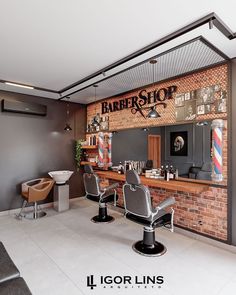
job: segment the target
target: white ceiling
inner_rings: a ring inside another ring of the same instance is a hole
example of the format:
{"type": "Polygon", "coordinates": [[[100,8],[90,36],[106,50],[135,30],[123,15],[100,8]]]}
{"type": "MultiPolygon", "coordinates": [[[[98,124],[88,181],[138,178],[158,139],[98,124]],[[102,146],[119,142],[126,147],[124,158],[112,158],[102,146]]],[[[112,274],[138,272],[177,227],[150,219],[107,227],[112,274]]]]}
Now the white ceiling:
{"type": "MultiPolygon", "coordinates": [[[[142,0],[84,0],[0,0],[0,79],[51,89],[58,91],[67,86],[103,68],[157,40],[214,11],[229,26],[232,31],[236,32],[235,1],[231,0],[199,0],[195,1],[185,0],[172,1],[142,0]]],[[[230,41],[216,29],[209,30],[207,26],[203,26],[179,38],[116,69],[122,69],[174,46],[180,44],[197,36],[202,35],[231,58],[236,57],[236,39],[230,41]]],[[[55,98],[59,98],[56,94],[33,90],[22,89],[0,83],[0,89],[55,98]]]]}

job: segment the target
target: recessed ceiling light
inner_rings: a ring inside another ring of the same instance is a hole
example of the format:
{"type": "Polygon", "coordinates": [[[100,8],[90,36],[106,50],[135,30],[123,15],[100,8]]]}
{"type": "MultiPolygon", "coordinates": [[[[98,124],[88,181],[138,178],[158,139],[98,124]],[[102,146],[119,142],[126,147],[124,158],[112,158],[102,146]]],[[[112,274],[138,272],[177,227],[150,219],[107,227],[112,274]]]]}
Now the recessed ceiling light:
{"type": "Polygon", "coordinates": [[[34,87],[20,84],[9,82],[5,82],[5,84],[12,86],[21,87],[21,88],[34,89],[34,87]]]}

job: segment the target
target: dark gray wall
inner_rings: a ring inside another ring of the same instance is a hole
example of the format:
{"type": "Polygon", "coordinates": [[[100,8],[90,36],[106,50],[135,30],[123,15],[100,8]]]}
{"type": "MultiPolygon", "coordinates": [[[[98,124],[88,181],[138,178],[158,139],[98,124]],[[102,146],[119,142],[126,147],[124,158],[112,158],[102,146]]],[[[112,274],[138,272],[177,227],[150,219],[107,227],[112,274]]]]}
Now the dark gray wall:
{"type": "Polygon", "coordinates": [[[142,130],[142,128],[123,130],[118,132],[113,135],[112,144],[112,157],[113,165],[118,165],[120,161],[122,162],[127,160],[147,161],[148,151],[147,149],[148,137],[149,134],[161,134],[161,130],[159,126],[154,128],[150,128],[147,132],[142,130]]]}
{"type": "Polygon", "coordinates": [[[230,134],[231,141],[230,148],[230,162],[229,169],[231,180],[231,186],[229,187],[229,191],[231,194],[232,199],[230,203],[232,207],[228,209],[232,211],[230,212],[232,216],[232,224],[230,224],[231,228],[232,238],[232,244],[236,246],[236,59],[233,59],[232,62],[231,67],[232,65],[231,80],[231,120],[230,129],[231,127],[230,134]]]}
{"type": "MultiPolygon", "coordinates": [[[[41,117],[30,115],[0,112],[0,170],[1,174],[0,181],[0,211],[20,207],[22,202],[20,195],[20,184],[24,181],[39,177],[46,176],[48,171],[64,169],[72,170],[76,171],[74,155],[75,138],[84,138],[86,122],[86,107],[76,104],[70,104],[70,121],[73,131],[68,133],[63,130],[66,120],[66,103],[54,100],[19,94],[0,91],[0,100],[6,98],[38,103],[47,105],[47,117],[41,117]]],[[[83,187],[80,173],[76,172],[72,177],[70,181],[70,196],[75,197],[83,195],[83,187]]],[[[47,202],[52,201],[52,193],[46,201],[47,202]]]]}
{"type": "Polygon", "coordinates": [[[148,153],[148,134],[156,134],[161,135],[161,160],[162,164],[171,164],[178,168],[180,174],[187,174],[190,166],[202,166],[203,162],[207,162],[211,161],[210,152],[210,138],[211,122],[206,126],[198,126],[191,124],[177,125],[160,127],[150,128],[149,132],[144,132],[142,128],[123,130],[113,135],[112,154],[113,165],[117,165],[125,160],[133,160],[146,161],[148,153]],[[177,156],[170,156],[170,132],[176,132],[178,131],[188,131],[188,156],[184,157],[177,156]]]}
{"type": "Polygon", "coordinates": [[[211,162],[211,158],[210,154],[211,146],[210,135],[211,127],[211,123],[209,120],[208,125],[204,126],[198,126],[194,124],[189,124],[177,125],[162,127],[164,131],[162,131],[162,138],[164,138],[165,147],[163,153],[162,163],[171,164],[179,169],[179,174],[188,174],[189,168],[192,166],[196,166],[201,167],[204,162],[211,162]],[[170,132],[178,132],[181,131],[188,131],[188,156],[170,156],[170,132]]]}

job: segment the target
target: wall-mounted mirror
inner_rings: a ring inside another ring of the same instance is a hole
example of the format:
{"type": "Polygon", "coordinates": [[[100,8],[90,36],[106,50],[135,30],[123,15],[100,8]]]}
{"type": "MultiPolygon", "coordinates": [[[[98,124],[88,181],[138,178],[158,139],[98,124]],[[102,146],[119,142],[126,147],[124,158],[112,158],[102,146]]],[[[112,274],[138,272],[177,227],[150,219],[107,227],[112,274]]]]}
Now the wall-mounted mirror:
{"type": "Polygon", "coordinates": [[[140,128],[123,130],[119,131],[113,135],[112,153],[113,165],[118,165],[121,161],[122,163],[126,160],[141,161],[153,160],[153,167],[158,168],[161,166],[172,165],[179,170],[179,176],[188,180],[197,180],[212,181],[212,131],[211,127],[212,121],[205,121],[198,123],[193,123],[177,125],[172,125],[148,128],[140,128]]]}

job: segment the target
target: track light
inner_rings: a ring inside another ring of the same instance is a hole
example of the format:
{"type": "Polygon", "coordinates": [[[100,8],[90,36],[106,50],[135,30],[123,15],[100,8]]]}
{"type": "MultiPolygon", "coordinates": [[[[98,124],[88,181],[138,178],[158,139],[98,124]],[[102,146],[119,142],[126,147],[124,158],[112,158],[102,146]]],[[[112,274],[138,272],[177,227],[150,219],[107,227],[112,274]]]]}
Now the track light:
{"type": "Polygon", "coordinates": [[[68,101],[67,104],[67,113],[66,111],[67,117],[67,122],[65,126],[64,131],[72,131],[72,129],[69,123],[68,124],[69,118],[69,113],[70,115],[69,106],[69,101],[70,97],[66,97],[68,101]]]}
{"type": "Polygon", "coordinates": [[[20,84],[9,82],[4,82],[6,85],[18,87],[29,89],[35,89],[33,88],[35,87],[31,86],[20,84]]]}

